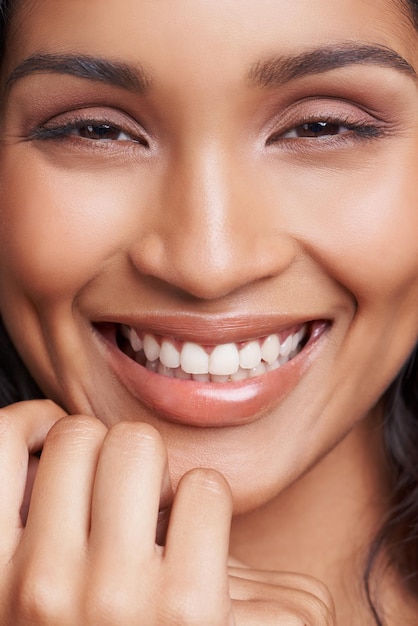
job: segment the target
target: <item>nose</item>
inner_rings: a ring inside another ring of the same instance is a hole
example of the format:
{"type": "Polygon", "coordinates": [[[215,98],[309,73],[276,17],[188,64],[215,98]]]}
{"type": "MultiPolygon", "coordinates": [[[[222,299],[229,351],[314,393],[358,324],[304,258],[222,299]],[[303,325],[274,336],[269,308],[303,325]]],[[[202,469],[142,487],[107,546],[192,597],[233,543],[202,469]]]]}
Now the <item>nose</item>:
{"type": "Polygon", "coordinates": [[[295,243],[281,228],[280,212],[276,204],[272,207],[262,190],[256,174],[244,157],[232,159],[221,146],[215,145],[210,148],[179,153],[167,167],[165,174],[159,182],[159,188],[152,211],[153,215],[152,226],[137,239],[131,253],[131,261],[140,273],[154,277],[193,297],[204,300],[219,299],[259,281],[280,274],[291,264],[296,254],[295,243]]]}

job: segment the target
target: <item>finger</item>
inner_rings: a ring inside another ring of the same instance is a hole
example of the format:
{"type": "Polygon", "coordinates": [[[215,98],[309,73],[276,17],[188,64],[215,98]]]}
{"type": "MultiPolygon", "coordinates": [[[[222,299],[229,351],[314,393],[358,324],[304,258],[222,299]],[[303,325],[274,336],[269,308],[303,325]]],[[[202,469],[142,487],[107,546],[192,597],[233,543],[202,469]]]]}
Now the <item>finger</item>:
{"type": "Polygon", "coordinates": [[[165,524],[165,513],[160,514],[160,509],[167,511],[172,499],[172,493],[165,445],[157,431],[148,424],[121,422],[110,429],[105,439],[98,466],[94,488],[90,545],[91,557],[96,569],[122,579],[125,575],[131,578],[139,573],[144,562],[156,555],[155,546],[158,522],[165,524]]]}
{"type": "Polygon", "coordinates": [[[70,563],[79,558],[86,545],[89,533],[92,491],[97,461],[106,431],[105,426],[95,418],[83,416],[72,416],[60,420],[51,430],[46,438],[33,489],[27,522],[20,549],[21,558],[35,562],[39,556],[46,568],[48,560],[54,561],[49,567],[56,571],[64,569],[66,563],[70,563]]]}
{"type": "Polygon", "coordinates": [[[170,583],[164,594],[168,602],[178,610],[173,612],[177,618],[188,618],[187,610],[198,607],[199,611],[200,623],[231,623],[231,606],[228,591],[227,565],[232,504],[232,498],[229,486],[223,477],[213,470],[196,469],[187,473],[180,481],[174,502],[169,526],[164,560],[168,571],[170,583]],[[202,574],[202,562],[205,568],[202,574]]]}
{"type": "Polygon", "coordinates": [[[230,587],[232,596],[237,598],[244,599],[239,594],[247,588],[244,584],[240,585],[245,581],[250,581],[259,582],[272,587],[270,588],[280,587],[284,589],[296,589],[319,598],[324,605],[330,608],[332,613],[334,609],[334,605],[332,597],[326,586],[320,581],[310,576],[296,573],[286,572],[279,572],[263,570],[257,570],[246,567],[246,568],[230,566],[228,569],[230,576],[230,587]]]}
{"type": "Polygon", "coordinates": [[[292,574],[277,577],[287,584],[283,586],[230,576],[230,593],[233,600],[233,607],[237,625],[253,626],[260,624],[279,624],[285,626],[299,624],[311,624],[317,626],[333,626],[335,616],[333,602],[328,593],[324,594],[323,585],[311,578],[292,574]],[[287,586],[288,582],[303,585],[297,588],[287,586]]]}
{"type": "MultiPolygon", "coordinates": [[[[237,600],[233,601],[233,611],[236,626],[275,626],[333,626],[331,622],[323,620],[306,611],[301,605],[288,607],[267,601],[258,599],[256,602],[248,602],[237,600]]],[[[300,599],[295,598],[296,603],[300,599]]]]}
{"type": "Polygon", "coordinates": [[[49,400],[34,400],[14,404],[0,410],[0,526],[2,535],[1,544],[1,550],[8,553],[16,547],[22,528],[22,522],[20,512],[24,497],[25,488],[28,469],[28,460],[29,452],[36,452],[41,449],[48,431],[66,413],[63,409],[49,400]]]}
{"type": "Polygon", "coordinates": [[[84,587],[86,567],[85,558],[90,522],[91,498],[97,461],[106,429],[100,421],[91,417],[74,416],[64,418],[54,425],[46,438],[33,489],[27,522],[22,538],[14,556],[14,576],[10,592],[14,600],[16,615],[30,616],[34,623],[62,623],[62,616],[68,616],[68,623],[81,623],[79,617],[80,605],[77,601],[84,587]]]}

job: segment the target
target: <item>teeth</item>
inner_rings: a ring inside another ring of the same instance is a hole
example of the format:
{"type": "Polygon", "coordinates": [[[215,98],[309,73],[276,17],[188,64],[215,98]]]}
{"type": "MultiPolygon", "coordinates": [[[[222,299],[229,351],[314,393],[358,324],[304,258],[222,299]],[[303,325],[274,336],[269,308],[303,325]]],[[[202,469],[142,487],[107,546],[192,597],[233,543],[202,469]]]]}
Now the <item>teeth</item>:
{"type": "Polygon", "coordinates": [[[299,338],[299,334],[297,333],[293,335],[292,336],[291,353],[295,352],[297,350],[300,339],[299,338]]]}
{"type": "Polygon", "coordinates": [[[197,344],[189,342],[184,344],[181,353],[181,368],[186,372],[192,374],[208,374],[209,370],[209,356],[203,348],[197,344]]]}
{"type": "Polygon", "coordinates": [[[247,379],[249,375],[249,373],[248,369],[244,369],[240,367],[237,372],[231,375],[230,377],[231,381],[236,382],[238,382],[247,379]]]}
{"type": "Polygon", "coordinates": [[[252,369],[258,366],[262,358],[262,354],[259,342],[257,341],[251,341],[244,346],[239,352],[239,364],[241,368],[246,369],[252,369]]]}
{"type": "Polygon", "coordinates": [[[163,365],[169,368],[176,368],[180,366],[180,353],[173,344],[169,341],[163,340],[161,347],[159,358],[163,365]]]}
{"type": "Polygon", "coordinates": [[[158,359],[160,354],[160,346],[156,339],[152,335],[146,334],[143,341],[143,348],[146,356],[149,361],[154,361],[158,359]]]}
{"type": "Polygon", "coordinates": [[[161,363],[161,360],[157,370],[159,374],[169,377],[174,377],[174,369],[167,367],[161,363]]]}
{"type": "Polygon", "coordinates": [[[143,343],[141,339],[138,336],[135,330],[134,329],[130,329],[129,334],[129,340],[131,344],[132,349],[136,352],[137,352],[141,351],[143,347],[143,343]]]}
{"type": "Polygon", "coordinates": [[[242,381],[278,369],[287,363],[300,352],[302,342],[307,334],[307,325],[303,326],[299,331],[289,335],[281,342],[278,334],[273,334],[262,340],[253,340],[241,345],[240,350],[235,343],[222,344],[214,347],[211,352],[200,345],[192,342],[185,342],[179,350],[172,340],[145,334],[142,339],[136,330],[122,324],[121,329],[122,336],[128,339],[135,354],[132,358],[138,363],[145,366],[148,370],[164,376],[184,380],[193,380],[201,382],[225,383],[242,381]]]}
{"type": "Polygon", "coordinates": [[[210,377],[208,373],[206,374],[194,374],[193,373],[192,378],[194,381],[203,382],[208,382],[210,381],[210,377]]]}
{"type": "Polygon", "coordinates": [[[154,361],[147,361],[145,366],[146,368],[147,369],[154,372],[157,372],[160,364],[159,360],[158,359],[154,361]]]}
{"type": "Polygon", "coordinates": [[[307,333],[307,325],[305,324],[299,331],[297,334],[298,335],[298,339],[299,343],[302,339],[304,339],[307,333]]]}
{"type": "Polygon", "coordinates": [[[232,344],[225,344],[216,346],[209,358],[209,373],[213,375],[224,376],[232,375],[238,371],[240,364],[239,354],[236,345],[231,343],[232,344]]]}
{"type": "Polygon", "coordinates": [[[174,371],[174,377],[183,380],[191,380],[192,376],[191,374],[185,372],[181,367],[178,367],[172,371],[174,371]]]}
{"type": "Polygon", "coordinates": [[[131,330],[129,326],[123,325],[121,327],[121,332],[124,337],[129,340],[130,340],[130,336],[131,330]]]}
{"type": "Polygon", "coordinates": [[[263,343],[261,350],[262,359],[267,363],[270,364],[274,363],[279,357],[281,347],[280,342],[278,335],[269,335],[263,343]]]}
{"type": "Polygon", "coordinates": [[[251,377],[255,377],[263,374],[267,372],[266,364],[261,362],[257,367],[252,369],[251,372],[251,377]]]}
{"type": "Polygon", "coordinates": [[[211,375],[210,378],[211,382],[220,383],[225,383],[229,381],[229,376],[227,375],[211,375]]]}
{"type": "Polygon", "coordinates": [[[280,348],[280,356],[287,357],[289,356],[292,350],[293,335],[289,335],[283,343],[280,348]]]}

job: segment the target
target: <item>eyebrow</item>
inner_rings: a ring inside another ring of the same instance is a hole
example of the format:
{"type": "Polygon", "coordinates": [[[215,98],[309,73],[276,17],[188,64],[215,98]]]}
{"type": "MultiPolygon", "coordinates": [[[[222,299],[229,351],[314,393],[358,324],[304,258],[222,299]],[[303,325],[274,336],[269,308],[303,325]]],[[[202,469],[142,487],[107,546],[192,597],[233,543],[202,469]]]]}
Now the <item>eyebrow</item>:
{"type": "Polygon", "coordinates": [[[17,80],[26,76],[38,73],[55,73],[64,74],[118,86],[130,91],[134,91],[144,94],[149,90],[151,83],[150,77],[141,65],[133,66],[124,63],[86,55],[66,54],[39,54],[27,58],[14,69],[7,80],[7,86],[17,80]]]}
{"type": "Polygon", "coordinates": [[[248,73],[248,77],[250,84],[260,87],[277,87],[294,79],[309,75],[321,74],[335,69],[357,64],[368,65],[373,65],[395,69],[416,79],[417,75],[414,69],[405,59],[392,49],[382,46],[378,46],[349,43],[344,45],[332,45],[306,51],[294,56],[274,56],[258,62],[252,65],[248,73]]]}
{"type": "MultiPolygon", "coordinates": [[[[248,79],[251,85],[267,88],[280,86],[289,81],[308,75],[320,74],[342,67],[358,64],[386,67],[402,72],[416,79],[417,75],[414,69],[401,55],[388,47],[350,43],[345,45],[331,45],[288,56],[278,55],[259,61],[252,65],[248,73],[248,79]]],[[[10,86],[14,81],[29,75],[39,73],[59,73],[109,84],[144,94],[149,91],[151,84],[150,76],[140,64],[133,66],[120,62],[87,55],[67,54],[38,54],[25,59],[13,70],[7,80],[6,85],[10,86]]]]}

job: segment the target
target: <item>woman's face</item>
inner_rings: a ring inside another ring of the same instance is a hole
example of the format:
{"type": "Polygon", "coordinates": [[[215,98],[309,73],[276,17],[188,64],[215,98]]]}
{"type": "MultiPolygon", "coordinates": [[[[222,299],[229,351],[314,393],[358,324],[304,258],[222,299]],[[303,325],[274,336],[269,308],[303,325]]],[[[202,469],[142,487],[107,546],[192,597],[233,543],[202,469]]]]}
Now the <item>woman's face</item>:
{"type": "Polygon", "coordinates": [[[94,414],[108,426],[120,420],[144,420],[158,427],[167,442],[174,482],[191,466],[211,466],[225,473],[231,484],[239,511],[255,506],[288,484],[335,446],[376,403],[418,340],[418,96],[416,35],[401,9],[385,0],[316,0],[313,12],[311,0],[158,0],[41,0],[28,3],[14,18],[6,61],[1,153],[0,309],[12,339],[43,390],[72,413],[94,414]]]}

